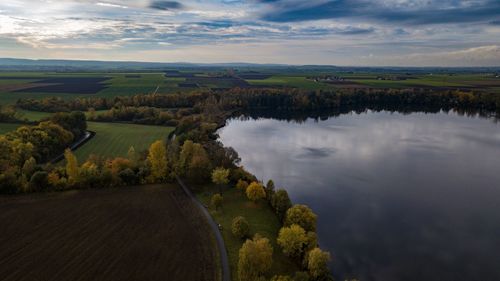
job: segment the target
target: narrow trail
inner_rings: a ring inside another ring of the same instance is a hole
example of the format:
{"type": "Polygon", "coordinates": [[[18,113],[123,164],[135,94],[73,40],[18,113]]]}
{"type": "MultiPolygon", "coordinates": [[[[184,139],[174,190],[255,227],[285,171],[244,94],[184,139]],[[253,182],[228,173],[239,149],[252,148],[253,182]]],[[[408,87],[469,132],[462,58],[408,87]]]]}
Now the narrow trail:
{"type": "Polygon", "coordinates": [[[177,175],[176,177],[177,181],[184,191],[194,202],[199,208],[205,216],[207,220],[215,235],[215,236],[219,250],[221,260],[222,272],[222,281],[231,281],[231,274],[227,252],[223,238],[218,226],[202,203],[197,199],[185,184],[177,175]]]}

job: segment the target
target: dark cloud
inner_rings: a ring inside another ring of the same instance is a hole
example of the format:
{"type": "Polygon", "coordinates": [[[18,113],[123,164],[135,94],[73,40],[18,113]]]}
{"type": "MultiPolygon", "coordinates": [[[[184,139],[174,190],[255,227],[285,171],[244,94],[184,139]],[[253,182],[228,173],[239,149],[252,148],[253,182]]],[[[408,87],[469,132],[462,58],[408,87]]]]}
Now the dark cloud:
{"type": "Polygon", "coordinates": [[[184,9],[184,5],[179,2],[173,1],[152,1],[149,6],[149,8],[161,10],[179,10],[184,9]]]}
{"type": "Polygon", "coordinates": [[[443,5],[436,1],[430,0],[425,6],[419,7],[391,6],[383,5],[378,1],[356,0],[312,1],[307,4],[299,4],[295,1],[275,1],[257,0],[258,2],[270,4],[273,8],[271,11],[266,11],[261,15],[261,19],[272,22],[293,22],[326,19],[354,18],[393,23],[420,24],[433,24],[452,23],[475,22],[494,22],[499,21],[500,1],[496,0],[487,0],[479,1],[473,5],[467,6],[462,5],[458,2],[452,1],[443,5]]]}

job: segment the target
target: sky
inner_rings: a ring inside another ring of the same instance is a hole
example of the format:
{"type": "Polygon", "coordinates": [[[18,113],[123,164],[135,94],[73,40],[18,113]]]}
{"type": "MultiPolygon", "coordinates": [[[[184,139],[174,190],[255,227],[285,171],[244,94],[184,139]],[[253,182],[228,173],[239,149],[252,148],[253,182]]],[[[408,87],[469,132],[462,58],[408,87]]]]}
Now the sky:
{"type": "Polygon", "coordinates": [[[232,62],[356,66],[500,66],[500,0],[305,0],[197,0],[175,1],[149,0],[104,0],[100,1],[80,0],[0,0],[0,57],[43,59],[68,59],[166,62],[223,63],[232,62]]]}

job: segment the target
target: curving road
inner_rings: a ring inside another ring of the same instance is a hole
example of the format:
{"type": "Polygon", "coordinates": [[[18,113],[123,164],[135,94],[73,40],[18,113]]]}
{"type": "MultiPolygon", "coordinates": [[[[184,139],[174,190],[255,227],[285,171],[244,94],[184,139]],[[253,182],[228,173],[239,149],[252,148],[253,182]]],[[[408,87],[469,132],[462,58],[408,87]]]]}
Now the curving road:
{"type": "Polygon", "coordinates": [[[231,274],[227,252],[224,242],[223,238],[217,224],[213,219],[205,207],[201,204],[184,183],[177,175],[176,180],[183,189],[186,194],[192,199],[202,212],[206,216],[207,220],[215,235],[221,259],[222,273],[222,281],[231,281],[231,274]]]}

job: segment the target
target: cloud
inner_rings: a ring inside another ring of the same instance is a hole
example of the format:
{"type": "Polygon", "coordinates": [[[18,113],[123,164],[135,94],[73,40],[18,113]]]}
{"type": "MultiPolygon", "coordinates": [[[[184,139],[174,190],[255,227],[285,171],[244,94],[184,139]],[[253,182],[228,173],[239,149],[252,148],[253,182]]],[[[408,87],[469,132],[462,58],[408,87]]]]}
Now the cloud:
{"type": "Polygon", "coordinates": [[[274,1],[263,1],[261,0],[257,2],[267,4],[269,8],[263,11],[259,18],[267,21],[276,22],[292,22],[307,21],[325,19],[338,19],[353,18],[359,20],[368,20],[376,22],[389,22],[411,24],[417,25],[426,24],[458,23],[469,22],[480,22],[498,19],[500,7],[500,1],[494,0],[460,1],[455,1],[445,0],[441,1],[433,0],[424,1],[386,0],[371,1],[367,0],[332,0],[328,1],[312,0],[307,2],[292,0],[282,1],[278,0],[274,1]]]}
{"type": "Polygon", "coordinates": [[[179,2],[173,1],[152,1],[149,6],[149,7],[153,9],[169,11],[172,10],[180,10],[184,9],[184,5],[179,2]]]}

